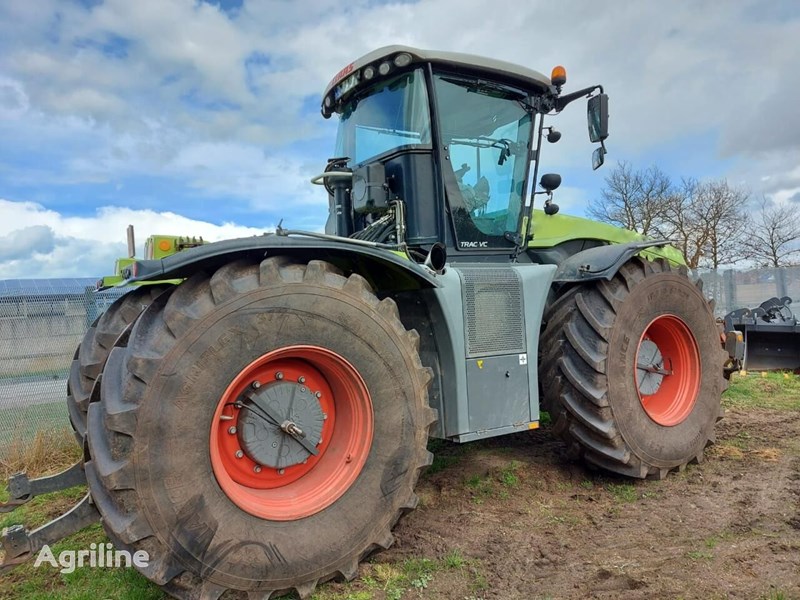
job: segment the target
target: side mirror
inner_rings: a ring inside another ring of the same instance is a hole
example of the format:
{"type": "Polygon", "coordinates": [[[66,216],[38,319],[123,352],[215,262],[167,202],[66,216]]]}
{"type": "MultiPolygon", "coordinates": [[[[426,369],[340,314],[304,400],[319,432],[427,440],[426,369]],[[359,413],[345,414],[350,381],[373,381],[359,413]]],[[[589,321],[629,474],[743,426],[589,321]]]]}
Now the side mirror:
{"type": "Polygon", "coordinates": [[[590,142],[595,143],[605,140],[608,136],[608,94],[602,93],[590,98],[587,105],[587,117],[590,142]]]}
{"type": "Polygon", "coordinates": [[[561,183],[562,179],[560,175],[552,173],[542,175],[539,183],[540,187],[541,187],[549,193],[553,191],[559,187],[561,183]]]}
{"type": "Polygon", "coordinates": [[[601,166],[604,164],[604,157],[606,152],[604,146],[601,145],[595,149],[592,155],[592,166],[593,170],[597,170],[601,166]]]}

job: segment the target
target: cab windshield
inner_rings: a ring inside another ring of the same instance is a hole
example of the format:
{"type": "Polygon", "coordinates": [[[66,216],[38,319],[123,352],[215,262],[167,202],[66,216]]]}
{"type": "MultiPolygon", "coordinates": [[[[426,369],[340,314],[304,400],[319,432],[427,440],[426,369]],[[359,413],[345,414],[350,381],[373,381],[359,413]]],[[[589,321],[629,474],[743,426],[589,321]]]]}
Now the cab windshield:
{"type": "Polygon", "coordinates": [[[363,163],[377,156],[393,150],[409,147],[431,147],[431,133],[429,107],[423,71],[419,69],[385,81],[355,97],[345,105],[339,121],[336,148],[336,156],[349,157],[351,165],[363,163]]]}
{"type": "Polygon", "coordinates": [[[530,113],[525,104],[526,95],[501,85],[440,74],[435,76],[436,98],[443,145],[448,149],[448,163],[444,168],[451,168],[457,184],[459,198],[451,198],[451,208],[454,213],[456,232],[461,247],[488,247],[496,245],[505,232],[516,232],[522,203],[532,129],[530,113]]]}

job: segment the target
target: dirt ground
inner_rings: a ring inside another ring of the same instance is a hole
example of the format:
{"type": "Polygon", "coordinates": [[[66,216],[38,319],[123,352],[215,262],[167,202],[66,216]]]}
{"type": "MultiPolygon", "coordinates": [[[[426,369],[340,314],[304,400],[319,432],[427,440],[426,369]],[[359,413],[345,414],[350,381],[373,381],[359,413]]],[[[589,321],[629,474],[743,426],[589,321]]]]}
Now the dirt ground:
{"type": "Polygon", "coordinates": [[[395,528],[396,544],[361,567],[359,580],[343,589],[327,586],[338,597],[477,599],[592,598],[710,598],[775,599],[800,598],[800,412],[732,408],[717,426],[718,443],[707,450],[707,460],[661,481],[632,481],[591,471],[563,456],[564,446],[545,428],[535,432],[465,446],[437,445],[437,460],[419,484],[420,506],[395,528]],[[392,571],[403,565],[421,574],[401,596],[391,587],[392,571]]]}

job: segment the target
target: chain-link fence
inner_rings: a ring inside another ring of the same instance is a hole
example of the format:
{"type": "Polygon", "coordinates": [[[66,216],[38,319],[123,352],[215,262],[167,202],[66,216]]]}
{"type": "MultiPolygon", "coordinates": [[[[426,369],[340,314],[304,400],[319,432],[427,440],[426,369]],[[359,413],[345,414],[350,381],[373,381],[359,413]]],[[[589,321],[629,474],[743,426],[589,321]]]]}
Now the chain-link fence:
{"type": "MultiPolygon", "coordinates": [[[[699,271],[695,274],[703,280],[705,294],[716,301],[715,313],[717,317],[722,317],[733,310],[740,308],[754,308],[770,298],[788,296],[800,305],[800,267],[783,267],[781,268],[764,268],[744,270],[735,270],[699,271]]],[[[797,315],[800,310],[795,310],[797,315]]]]}
{"type": "MultiPolygon", "coordinates": [[[[94,279],[14,280],[0,281],[0,446],[18,436],[30,437],[37,431],[69,426],[66,405],[66,382],[74,352],[88,327],[124,290],[110,290],[98,293],[94,292],[94,279]]],[[[696,273],[704,281],[704,292],[716,300],[716,315],[720,317],[737,308],[754,307],[771,297],[791,296],[800,304],[800,267],[773,269],[706,271],[696,273]]]]}
{"type": "Polygon", "coordinates": [[[40,279],[0,281],[0,445],[11,442],[18,437],[29,438],[37,431],[68,427],[69,423],[65,401],[67,378],[75,350],[88,327],[123,290],[111,290],[99,293],[94,292],[95,279],[75,278],[71,279],[40,279]]]}

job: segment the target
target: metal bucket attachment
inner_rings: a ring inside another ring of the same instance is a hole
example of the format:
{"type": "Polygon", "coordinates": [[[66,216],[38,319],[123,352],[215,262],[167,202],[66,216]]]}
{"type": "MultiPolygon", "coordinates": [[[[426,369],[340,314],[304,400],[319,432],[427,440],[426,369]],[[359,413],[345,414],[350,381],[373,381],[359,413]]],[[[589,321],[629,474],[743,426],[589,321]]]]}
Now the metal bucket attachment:
{"type": "Polygon", "coordinates": [[[800,370],[800,324],[790,308],[793,299],[786,297],[780,298],[773,297],[754,309],[743,308],[735,310],[727,314],[724,319],[726,332],[737,331],[742,332],[744,340],[744,354],[742,368],[746,370],[766,371],[773,370],[800,370]]]}

